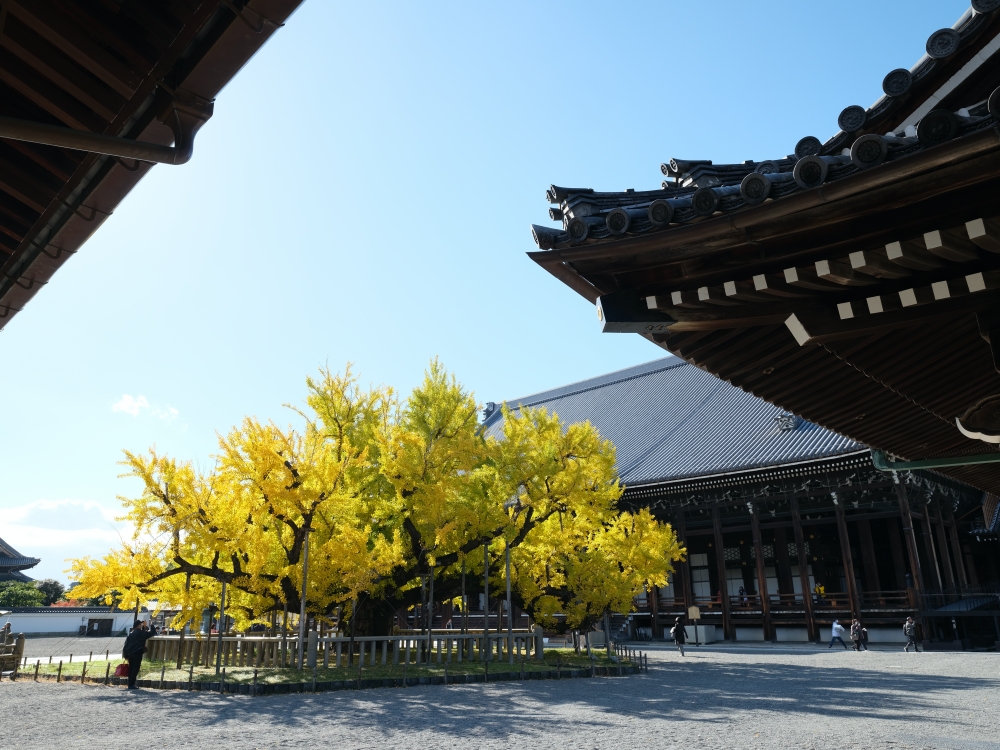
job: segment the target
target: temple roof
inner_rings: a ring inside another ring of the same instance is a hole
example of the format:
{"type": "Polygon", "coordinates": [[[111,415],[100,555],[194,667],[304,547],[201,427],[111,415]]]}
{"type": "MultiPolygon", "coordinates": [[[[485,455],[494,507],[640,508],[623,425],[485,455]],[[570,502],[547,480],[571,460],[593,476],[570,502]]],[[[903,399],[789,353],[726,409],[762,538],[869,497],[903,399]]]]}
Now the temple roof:
{"type": "Polygon", "coordinates": [[[39,558],[28,557],[23,555],[15,550],[0,538],[0,572],[14,571],[27,569],[35,566],[40,562],[39,558]]]}
{"type": "MultiPolygon", "coordinates": [[[[565,424],[587,420],[616,447],[618,472],[623,482],[629,486],[773,467],[866,451],[865,446],[792,415],[677,358],[669,357],[506,402],[514,411],[523,406],[540,407],[557,414],[565,424]]],[[[484,423],[488,434],[501,435],[502,411],[489,405],[484,423]]]]}
{"type": "Polygon", "coordinates": [[[559,228],[532,225],[532,235],[540,250],[585,246],[629,236],[670,231],[720,213],[732,213],[836,181],[886,163],[902,160],[926,149],[1000,123],[1000,96],[976,86],[972,73],[999,48],[1000,0],[974,0],[971,7],[951,28],[935,31],[926,42],[926,54],[909,69],[900,68],[887,73],[882,84],[884,95],[868,108],[853,104],[842,110],[837,123],[840,131],[824,142],[812,135],[801,138],[789,154],[735,164],[715,164],[710,160],[671,159],[659,167],[665,179],[657,191],[596,192],[592,189],[550,186],[545,198],[557,207],[549,209],[550,220],[561,222],[559,228]]]}

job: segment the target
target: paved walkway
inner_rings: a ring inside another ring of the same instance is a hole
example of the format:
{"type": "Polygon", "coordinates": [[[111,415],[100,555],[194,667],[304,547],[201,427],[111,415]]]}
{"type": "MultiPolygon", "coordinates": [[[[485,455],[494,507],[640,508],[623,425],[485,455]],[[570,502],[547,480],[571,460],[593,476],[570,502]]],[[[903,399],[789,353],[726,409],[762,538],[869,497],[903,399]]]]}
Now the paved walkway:
{"type": "Polygon", "coordinates": [[[151,690],[127,691],[115,688],[20,681],[0,685],[6,748],[92,747],[96,740],[102,745],[201,748],[208,745],[240,748],[341,746],[355,748],[568,748],[664,748],[839,748],[1000,748],[1000,653],[903,653],[899,650],[862,653],[803,649],[692,649],[685,658],[665,649],[650,650],[650,674],[635,677],[374,690],[252,698],[151,690]]]}

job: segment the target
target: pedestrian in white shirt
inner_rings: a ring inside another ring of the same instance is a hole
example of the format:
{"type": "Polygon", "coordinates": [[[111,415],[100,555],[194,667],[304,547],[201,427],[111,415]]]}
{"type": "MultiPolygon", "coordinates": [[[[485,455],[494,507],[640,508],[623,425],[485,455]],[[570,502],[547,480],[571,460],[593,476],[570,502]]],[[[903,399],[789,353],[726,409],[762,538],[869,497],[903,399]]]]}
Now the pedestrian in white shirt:
{"type": "Polygon", "coordinates": [[[845,650],[848,648],[841,635],[845,632],[845,629],[840,625],[839,620],[835,619],[832,625],[832,635],[830,645],[828,648],[832,648],[835,641],[839,641],[844,646],[845,650]]]}

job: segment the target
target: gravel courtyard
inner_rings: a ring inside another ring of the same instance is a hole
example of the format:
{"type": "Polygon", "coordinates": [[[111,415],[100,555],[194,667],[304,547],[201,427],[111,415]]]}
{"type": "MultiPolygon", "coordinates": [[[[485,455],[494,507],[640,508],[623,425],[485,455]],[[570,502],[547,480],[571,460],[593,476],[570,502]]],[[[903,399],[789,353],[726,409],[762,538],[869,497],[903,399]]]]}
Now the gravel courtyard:
{"type": "Polygon", "coordinates": [[[0,732],[5,748],[116,746],[183,748],[243,748],[336,746],[362,748],[645,748],[1000,748],[1000,653],[904,653],[899,649],[859,653],[810,648],[690,648],[684,660],[668,649],[651,649],[649,675],[489,685],[437,686],[253,698],[40,683],[0,683],[0,732]]]}

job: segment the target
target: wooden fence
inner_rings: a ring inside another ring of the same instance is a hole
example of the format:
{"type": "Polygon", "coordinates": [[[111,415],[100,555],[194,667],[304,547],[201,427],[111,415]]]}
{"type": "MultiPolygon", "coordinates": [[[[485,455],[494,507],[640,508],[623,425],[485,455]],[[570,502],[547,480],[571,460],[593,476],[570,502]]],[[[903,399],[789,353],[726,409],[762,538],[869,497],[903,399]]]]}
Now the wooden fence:
{"type": "MultiPolygon", "coordinates": [[[[305,660],[308,666],[338,667],[356,663],[392,665],[409,664],[415,665],[488,659],[494,661],[527,658],[543,659],[544,648],[541,629],[515,631],[509,636],[505,633],[464,633],[446,630],[437,630],[428,635],[415,633],[352,638],[340,636],[321,636],[314,631],[307,634],[305,660]]],[[[148,641],[146,658],[155,661],[164,661],[197,666],[215,666],[221,641],[221,666],[267,668],[296,666],[298,662],[299,640],[297,636],[268,636],[249,634],[224,635],[221,639],[216,635],[176,635],[156,636],[148,641]]]]}

